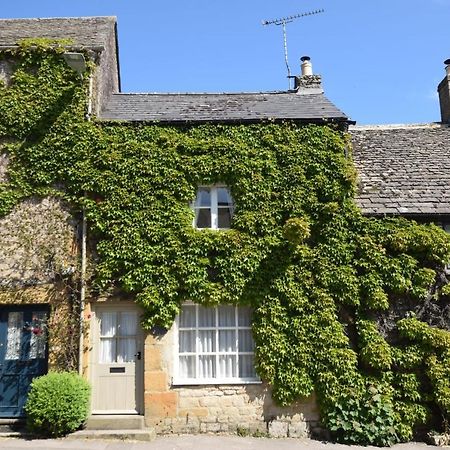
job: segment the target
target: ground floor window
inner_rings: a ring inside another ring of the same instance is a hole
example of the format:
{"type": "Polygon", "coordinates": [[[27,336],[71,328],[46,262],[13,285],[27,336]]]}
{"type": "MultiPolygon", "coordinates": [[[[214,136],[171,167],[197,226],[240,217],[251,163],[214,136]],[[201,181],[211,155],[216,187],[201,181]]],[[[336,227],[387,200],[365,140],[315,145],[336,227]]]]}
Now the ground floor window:
{"type": "Polygon", "coordinates": [[[251,328],[251,309],[247,307],[241,307],[229,305],[214,307],[205,307],[193,304],[187,304],[182,306],[181,312],[177,320],[177,339],[176,376],[174,381],[178,384],[233,383],[258,381],[254,365],[254,345],[251,328]]]}

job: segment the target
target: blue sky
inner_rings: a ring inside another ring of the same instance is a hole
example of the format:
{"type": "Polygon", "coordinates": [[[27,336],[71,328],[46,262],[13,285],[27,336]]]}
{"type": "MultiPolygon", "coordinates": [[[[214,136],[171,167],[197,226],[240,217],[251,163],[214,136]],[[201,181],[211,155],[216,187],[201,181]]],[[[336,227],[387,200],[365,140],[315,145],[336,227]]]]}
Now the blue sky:
{"type": "Polygon", "coordinates": [[[3,3],[0,13],[1,18],[115,15],[118,19],[122,92],[226,92],[286,90],[288,86],[283,51],[282,31],[280,26],[262,26],[261,21],[324,8],[325,13],[299,19],[287,25],[289,59],[292,73],[300,72],[299,58],[304,55],[311,56],[314,72],[322,75],[326,95],[358,124],[393,123],[420,123],[438,121],[440,116],[435,87],[445,74],[443,61],[450,57],[450,0],[305,0],[301,1],[283,0],[98,0],[16,0],[3,3]]]}

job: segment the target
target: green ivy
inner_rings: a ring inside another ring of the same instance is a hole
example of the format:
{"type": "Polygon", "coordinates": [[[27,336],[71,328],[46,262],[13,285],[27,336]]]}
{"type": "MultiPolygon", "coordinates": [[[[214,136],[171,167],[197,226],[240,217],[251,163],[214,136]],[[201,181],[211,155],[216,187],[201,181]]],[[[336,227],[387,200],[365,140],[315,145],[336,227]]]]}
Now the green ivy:
{"type": "Polygon", "coordinates": [[[430,410],[438,407],[446,419],[450,414],[449,364],[450,334],[408,314],[436,300],[446,301],[440,289],[444,266],[450,259],[450,239],[444,231],[433,225],[421,225],[405,219],[377,219],[363,217],[355,204],[356,180],[354,165],[347,155],[349,135],[333,126],[263,123],[248,125],[212,125],[109,124],[85,120],[88,77],[81,78],[66,66],[61,56],[62,47],[29,43],[1,55],[15,64],[10,86],[0,85],[0,141],[9,157],[8,181],[0,185],[0,217],[9,213],[21,200],[31,196],[56,195],[68,200],[76,210],[85,209],[97,257],[90,295],[100,289],[119,288],[133,296],[144,309],[143,328],[170,327],[183,301],[189,300],[206,306],[224,303],[251,305],[254,311],[253,331],[256,347],[257,373],[272,385],[274,398],[283,406],[316,391],[324,423],[342,442],[384,445],[411,438],[417,425],[427,422],[430,410]],[[236,206],[231,230],[197,230],[192,227],[193,213],[189,207],[199,185],[222,183],[230,187],[236,206]],[[383,332],[379,327],[388,319],[392,326],[383,332]]]}

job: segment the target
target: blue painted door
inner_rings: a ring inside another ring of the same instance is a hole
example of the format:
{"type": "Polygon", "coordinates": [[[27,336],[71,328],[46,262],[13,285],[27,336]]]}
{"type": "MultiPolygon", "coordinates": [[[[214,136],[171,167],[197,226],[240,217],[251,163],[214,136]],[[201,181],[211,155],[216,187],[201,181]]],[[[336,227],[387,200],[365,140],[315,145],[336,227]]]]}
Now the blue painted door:
{"type": "Polygon", "coordinates": [[[24,415],[24,407],[31,382],[34,378],[47,372],[47,325],[48,309],[44,306],[0,307],[0,417],[20,417],[24,415]]]}

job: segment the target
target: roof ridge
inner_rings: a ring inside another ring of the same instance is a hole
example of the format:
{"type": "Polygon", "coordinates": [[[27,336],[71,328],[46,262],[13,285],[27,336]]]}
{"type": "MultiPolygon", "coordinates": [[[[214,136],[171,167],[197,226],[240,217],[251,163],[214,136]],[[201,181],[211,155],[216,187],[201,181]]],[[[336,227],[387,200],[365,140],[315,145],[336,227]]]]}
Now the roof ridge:
{"type": "Polygon", "coordinates": [[[21,18],[0,18],[0,22],[3,21],[15,21],[13,20],[22,21],[27,21],[52,20],[67,20],[74,19],[78,20],[87,19],[112,19],[116,21],[117,21],[117,16],[72,16],[70,17],[47,17],[29,18],[25,17],[21,18]]]}
{"type": "MultiPolygon", "coordinates": [[[[166,95],[181,96],[188,95],[192,96],[199,95],[197,96],[206,95],[216,96],[219,95],[234,95],[238,96],[245,95],[273,95],[290,94],[294,95],[298,94],[294,91],[260,91],[256,92],[120,92],[112,94],[114,95],[122,95],[127,96],[140,95],[144,96],[146,95],[150,96],[155,95],[166,95]]],[[[323,93],[312,93],[310,94],[301,94],[304,95],[323,95],[323,93]]]]}

